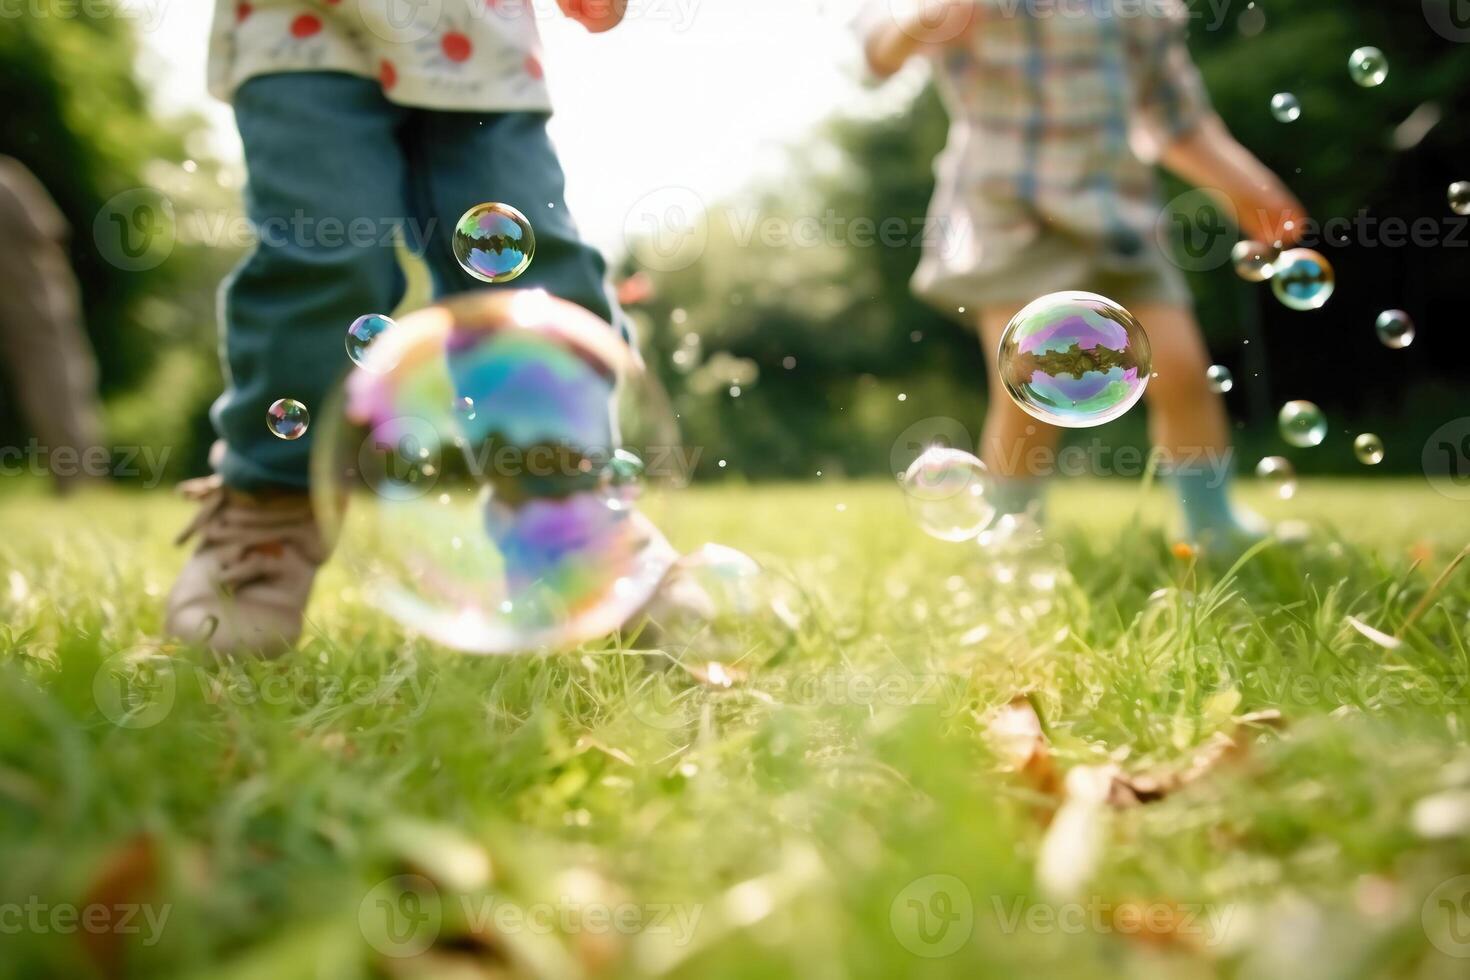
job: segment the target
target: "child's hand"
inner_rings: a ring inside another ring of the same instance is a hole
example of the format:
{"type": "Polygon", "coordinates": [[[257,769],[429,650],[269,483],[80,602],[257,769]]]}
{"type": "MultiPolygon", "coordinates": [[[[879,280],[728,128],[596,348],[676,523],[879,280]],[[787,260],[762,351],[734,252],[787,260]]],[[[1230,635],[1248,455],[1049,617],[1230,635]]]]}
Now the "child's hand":
{"type": "Polygon", "coordinates": [[[986,16],[985,7],[977,0],[911,0],[910,9],[902,13],[895,12],[872,27],[864,45],[870,69],[880,77],[887,77],[895,73],[914,55],[942,48],[970,44],[986,16]]]}
{"type": "Polygon", "coordinates": [[[1269,245],[1279,243],[1282,248],[1293,246],[1302,236],[1307,215],[1305,209],[1278,177],[1232,137],[1218,116],[1211,115],[1200,122],[1193,131],[1164,148],[1161,163],[1179,177],[1227,201],[1233,206],[1242,236],[1269,245]]]}
{"type": "Polygon", "coordinates": [[[617,26],[625,16],[628,0],[558,0],[559,6],[564,14],[593,33],[605,32],[617,26]]]}

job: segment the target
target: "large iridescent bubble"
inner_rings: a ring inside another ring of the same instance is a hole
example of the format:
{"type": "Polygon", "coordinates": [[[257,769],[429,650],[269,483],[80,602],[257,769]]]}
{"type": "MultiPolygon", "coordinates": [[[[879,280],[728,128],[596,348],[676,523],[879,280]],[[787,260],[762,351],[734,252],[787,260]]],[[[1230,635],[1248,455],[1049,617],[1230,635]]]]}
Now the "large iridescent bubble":
{"type": "Polygon", "coordinates": [[[671,413],[634,352],[609,325],[583,309],[537,290],[469,294],[403,318],[372,345],[365,364],[350,374],[339,406],[325,418],[314,459],[319,515],[371,601],[416,633],[462,651],[485,654],[562,649],[601,639],[633,623],[679,558],[649,515],[665,487],[682,484],[688,472],[671,413]]]}
{"type": "Polygon", "coordinates": [[[1032,302],[1013,318],[1003,333],[998,352],[999,373],[1009,395],[1022,409],[1041,421],[1065,427],[1091,427],[1121,417],[1142,397],[1151,373],[1151,354],[1147,336],[1138,321],[1121,305],[1103,296],[1087,292],[1071,291],[1050,294],[1032,302]]]}

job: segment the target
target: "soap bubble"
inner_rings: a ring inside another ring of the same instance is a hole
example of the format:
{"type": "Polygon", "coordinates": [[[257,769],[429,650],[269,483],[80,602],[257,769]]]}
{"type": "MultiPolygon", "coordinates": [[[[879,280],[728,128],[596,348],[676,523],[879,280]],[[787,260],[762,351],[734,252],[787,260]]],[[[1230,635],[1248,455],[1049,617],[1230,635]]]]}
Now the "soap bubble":
{"type": "Polygon", "coordinates": [[[1394,349],[1406,348],[1412,344],[1416,335],[1416,329],[1412,320],[1406,312],[1396,309],[1383,311],[1377,318],[1375,328],[1380,341],[1387,347],[1394,349]]]}
{"type": "Polygon", "coordinates": [[[1002,336],[997,357],[999,373],[1010,397],[1027,413],[1044,422],[1065,427],[1094,427],[1122,416],[1142,397],[1152,371],[1149,341],[1141,325],[1124,307],[1105,297],[1088,292],[1070,291],[1050,294],[1030,303],[1011,320],[1002,336]]]}
{"type": "Polygon", "coordinates": [[[1260,282],[1271,278],[1275,271],[1274,264],[1279,255],[1279,250],[1271,246],[1252,240],[1241,240],[1232,248],[1232,262],[1236,272],[1243,279],[1249,282],[1260,282]]]}
{"type": "Polygon", "coordinates": [[[1271,456],[1261,459],[1256,468],[1256,476],[1266,483],[1275,495],[1284,500],[1292,499],[1297,491],[1297,479],[1294,469],[1288,460],[1280,456],[1271,456]]]}
{"type": "Polygon", "coordinates": [[[1213,365],[1206,371],[1207,384],[1212,392],[1222,394],[1231,391],[1234,385],[1233,376],[1229,369],[1221,365],[1213,365]]]}
{"type": "Polygon", "coordinates": [[[745,657],[764,640],[788,634],[802,624],[804,603],[796,587],[745,553],[724,545],[706,544],[676,561],[647,610],[649,629],[648,640],[666,652],[681,658],[693,649],[705,656],[727,653],[745,657]]]}
{"type": "Polygon", "coordinates": [[[687,461],[666,398],[630,348],[609,325],[580,307],[535,289],[468,293],[405,317],[376,343],[323,420],[313,455],[313,487],[320,522],[329,541],[341,537],[341,549],[370,602],[416,633],[458,650],[485,655],[560,649],[598,641],[636,622],[679,557],[657,527],[667,516],[667,494],[687,480],[687,461]],[[360,525],[341,535],[344,520],[360,525]]]}
{"type": "Polygon", "coordinates": [[[356,319],[348,328],[345,340],[346,350],[352,362],[359,367],[363,366],[368,360],[367,354],[373,342],[385,332],[394,326],[394,321],[389,317],[379,314],[367,314],[356,319]]]}
{"type": "Polygon", "coordinates": [[[988,472],[983,463],[972,454],[956,449],[935,446],[927,449],[912,463],[901,479],[911,515],[925,533],[942,540],[957,542],[972,539],[989,524],[996,511],[988,498],[988,472]]]}
{"type": "Polygon", "coordinates": [[[1288,123],[1293,122],[1300,118],[1302,112],[1299,100],[1294,94],[1288,92],[1276,93],[1271,99],[1270,106],[1272,114],[1279,122],[1288,123]]]}
{"type": "Polygon", "coordinates": [[[1319,309],[1329,300],[1335,288],[1335,275],[1331,265],[1323,255],[1311,249],[1295,248],[1283,253],[1275,265],[1276,270],[1271,282],[1276,297],[1289,308],[1302,311],[1319,309]]]}
{"type": "Polygon", "coordinates": [[[1448,200],[1450,208],[1458,215],[1470,215],[1470,181],[1457,181],[1450,185],[1448,191],[1448,200]]]}
{"type": "Polygon", "coordinates": [[[275,401],[269,408],[267,414],[267,424],[270,431],[278,438],[288,441],[294,441],[306,434],[310,423],[310,415],[305,405],[295,399],[283,398],[275,401]]]}
{"type": "Polygon", "coordinates": [[[1362,433],[1355,438],[1353,446],[1356,457],[1362,463],[1366,465],[1376,465],[1382,462],[1385,455],[1384,446],[1380,437],[1372,433],[1362,433]]]}
{"type": "Polygon", "coordinates": [[[1308,448],[1320,445],[1324,440],[1328,430],[1326,419],[1320,408],[1312,402],[1303,400],[1295,400],[1285,404],[1277,417],[1281,434],[1284,440],[1291,445],[1301,448],[1308,448]]]}
{"type": "Polygon", "coordinates": [[[453,239],[453,251],[462,268],[477,279],[492,283],[505,283],[521,275],[531,263],[535,252],[535,236],[529,220],[518,210],[503,203],[485,203],[472,208],[461,217],[455,228],[453,239]]]}
{"type": "Polygon", "coordinates": [[[1366,88],[1376,87],[1385,81],[1389,72],[1389,65],[1386,57],[1380,49],[1370,46],[1363,46],[1352,52],[1349,62],[1350,75],[1357,84],[1366,88]]]}

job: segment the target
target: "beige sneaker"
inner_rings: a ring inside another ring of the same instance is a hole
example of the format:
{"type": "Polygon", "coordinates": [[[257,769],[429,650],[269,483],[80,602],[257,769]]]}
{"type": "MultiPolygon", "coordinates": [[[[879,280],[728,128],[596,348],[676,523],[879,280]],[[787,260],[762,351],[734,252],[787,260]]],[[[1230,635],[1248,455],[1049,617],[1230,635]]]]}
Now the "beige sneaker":
{"type": "Polygon", "coordinates": [[[166,630],[181,641],[199,644],[222,656],[277,656],[292,648],[302,631],[303,615],[317,571],[328,553],[313,514],[309,496],[303,493],[254,496],[226,488],[217,476],[185,482],[179,489],[186,498],[200,502],[200,511],[178,539],[180,545],[198,534],[200,546],[183,568],[167,602],[166,630]]]}

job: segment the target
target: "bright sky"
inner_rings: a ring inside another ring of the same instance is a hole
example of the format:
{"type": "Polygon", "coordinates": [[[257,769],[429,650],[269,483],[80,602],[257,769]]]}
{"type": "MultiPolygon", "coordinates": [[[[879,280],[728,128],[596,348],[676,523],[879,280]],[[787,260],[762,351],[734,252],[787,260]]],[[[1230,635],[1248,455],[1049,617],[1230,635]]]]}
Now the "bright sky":
{"type": "MultiPolygon", "coordinates": [[[[708,204],[781,165],[781,148],[795,142],[825,117],[862,99],[857,42],[846,26],[858,0],[633,0],[629,18],[613,32],[594,36],[559,17],[542,20],[547,75],[556,107],[552,131],[569,178],[568,202],[588,239],[614,256],[624,251],[625,225],[637,225],[641,211],[664,207],[667,199],[688,200],[687,187],[708,204]]],[[[229,109],[208,97],[204,83],[207,40],[213,4],[203,0],[165,0],[141,34],[152,55],[143,67],[162,109],[202,109],[216,125],[218,153],[239,156],[229,109]]]]}

